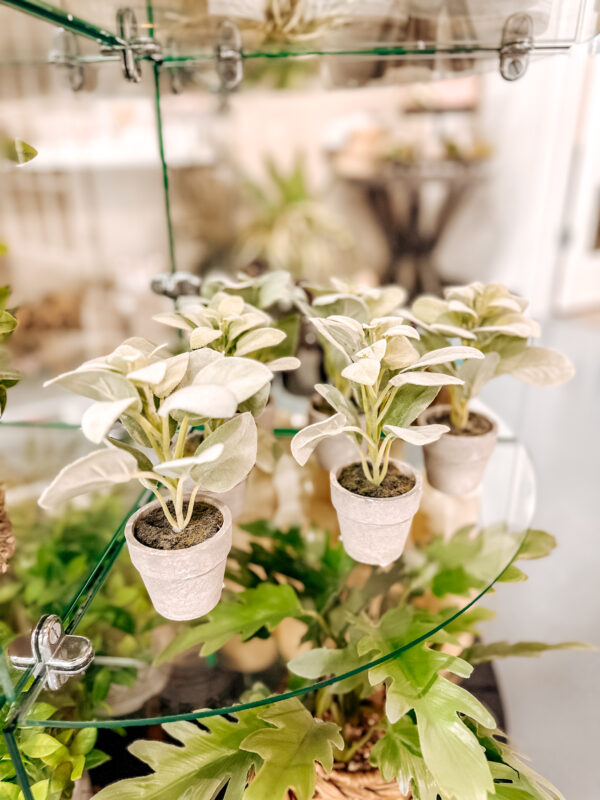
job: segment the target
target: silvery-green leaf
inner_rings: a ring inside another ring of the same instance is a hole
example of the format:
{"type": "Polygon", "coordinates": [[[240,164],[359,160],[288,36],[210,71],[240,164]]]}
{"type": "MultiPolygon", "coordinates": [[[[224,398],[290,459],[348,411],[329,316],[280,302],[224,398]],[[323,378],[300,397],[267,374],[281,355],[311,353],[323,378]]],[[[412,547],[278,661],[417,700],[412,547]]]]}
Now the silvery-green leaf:
{"type": "Polygon", "coordinates": [[[153,470],[153,464],[146,454],[137,448],[128,443],[112,437],[108,436],[106,438],[106,443],[118,449],[124,450],[131,454],[136,459],[137,465],[139,470],[148,472],[153,470]]]}
{"type": "Polygon", "coordinates": [[[291,444],[291,452],[296,461],[302,466],[307,462],[309,457],[320,442],[325,439],[342,433],[346,423],[344,414],[338,413],[322,421],[309,426],[298,432],[293,438],[291,444]]]}
{"type": "Polygon", "coordinates": [[[115,484],[127,482],[135,476],[138,470],[136,458],[127,451],[106,448],[89,454],[79,459],[62,469],[42,494],[38,502],[42,508],[49,509],[83,493],[100,490],[111,486],[115,484]]]}
{"type": "Polygon", "coordinates": [[[294,283],[290,273],[284,270],[274,270],[266,273],[260,280],[258,304],[261,308],[269,308],[280,301],[289,302],[291,299],[295,289],[294,283]]]}
{"type": "Polygon", "coordinates": [[[486,334],[497,333],[512,336],[516,336],[524,338],[538,338],[541,334],[541,329],[538,323],[531,319],[523,317],[521,319],[503,324],[492,324],[480,326],[473,329],[473,333],[486,334]]]}
{"type": "Polygon", "coordinates": [[[238,401],[234,393],[226,386],[214,384],[202,384],[189,386],[178,390],[164,400],[158,411],[159,416],[164,417],[174,411],[181,411],[202,418],[214,418],[218,419],[232,417],[237,409],[238,401]]]}
{"type": "Polygon", "coordinates": [[[198,303],[196,298],[194,304],[183,304],[179,310],[179,316],[189,323],[194,327],[213,327],[213,323],[217,321],[218,317],[214,310],[198,303]]]}
{"type": "Polygon", "coordinates": [[[338,317],[336,316],[323,319],[317,318],[313,318],[310,320],[315,327],[318,333],[342,355],[348,364],[352,356],[366,344],[362,326],[356,321],[348,317],[338,317]]]}
{"type": "Polygon", "coordinates": [[[483,360],[469,360],[456,367],[456,373],[464,382],[464,390],[465,397],[469,399],[477,396],[483,388],[496,374],[497,368],[501,358],[497,352],[486,353],[483,360]]]}
{"type": "Polygon", "coordinates": [[[182,318],[178,313],[172,312],[163,312],[158,314],[157,314],[152,317],[153,321],[173,327],[180,330],[186,330],[191,331],[194,327],[191,323],[182,318]]]}
{"type": "Polygon", "coordinates": [[[575,371],[572,362],[560,352],[550,348],[532,346],[527,348],[517,355],[501,360],[496,374],[510,374],[524,382],[536,386],[559,385],[571,379],[575,371]]]}
{"type": "Polygon", "coordinates": [[[425,295],[416,299],[412,306],[412,313],[419,319],[426,323],[433,323],[441,315],[447,312],[447,302],[439,298],[431,296],[425,295]]]}
{"type": "Polygon", "coordinates": [[[478,315],[476,311],[472,308],[462,301],[457,299],[452,299],[448,301],[448,311],[467,315],[477,319],[478,315]]]}
{"type": "Polygon", "coordinates": [[[372,358],[363,358],[347,366],[343,369],[341,375],[348,380],[367,386],[373,386],[377,381],[381,369],[381,365],[379,361],[372,358]]]}
{"type": "Polygon", "coordinates": [[[299,359],[293,356],[288,356],[286,357],[282,357],[266,363],[266,366],[273,372],[287,371],[297,369],[302,365],[299,359]]]}
{"type": "Polygon", "coordinates": [[[195,377],[201,370],[209,364],[224,358],[223,354],[210,348],[203,348],[196,350],[192,350],[189,354],[189,358],[187,370],[182,380],[179,385],[179,388],[184,388],[192,384],[195,377]]]}
{"type": "Polygon", "coordinates": [[[234,340],[246,332],[258,327],[263,327],[267,325],[272,321],[269,315],[257,309],[247,310],[237,318],[228,324],[227,332],[229,340],[234,340]]]}
{"type": "Polygon", "coordinates": [[[157,361],[147,366],[132,372],[128,376],[131,381],[149,385],[156,396],[162,398],[167,396],[180,384],[186,373],[189,361],[189,353],[183,353],[179,355],[157,361]]]}
{"type": "Polygon", "coordinates": [[[219,443],[205,449],[198,454],[191,457],[182,458],[160,463],[154,467],[154,472],[169,477],[181,478],[190,474],[193,468],[207,463],[211,463],[215,461],[222,455],[224,448],[223,444],[219,443]]]}
{"type": "Polygon", "coordinates": [[[419,357],[419,353],[407,338],[400,336],[389,338],[384,363],[390,369],[395,370],[410,367],[419,357]]]}
{"type": "Polygon", "coordinates": [[[211,302],[211,306],[216,309],[218,313],[224,317],[229,316],[235,317],[243,313],[245,304],[242,297],[219,292],[211,302]]]}
{"type": "Polygon", "coordinates": [[[330,384],[316,384],[315,389],[337,413],[343,414],[346,420],[346,424],[358,426],[359,422],[358,413],[355,407],[340,391],[330,384]]]}
{"type": "Polygon", "coordinates": [[[44,386],[58,384],[75,393],[99,401],[111,401],[128,398],[138,398],[138,393],[134,385],[125,376],[107,370],[97,369],[89,369],[68,372],[46,382],[44,386]]]}
{"type": "Polygon", "coordinates": [[[409,325],[397,324],[386,329],[383,335],[386,337],[402,336],[418,340],[420,338],[416,329],[409,325]]]}
{"type": "Polygon", "coordinates": [[[86,410],[82,418],[81,423],[82,431],[86,438],[94,443],[99,444],[109,432],[112,426],[125,411],[133,407],[141,408],[141,403],[139,398],[123,398],[125,399],[113,401],[102,401],[94,403],[86,410]]]}
{"type": "MultiPolygon", "coordinates": [[[[228,357],[210,363],[197,374],[194,380],[194,386],[204,386],[209,385],[226,387],[236,398],[238,403],[245,401],[254,394],[273,378],[273,374],[267,366],[254,360],[240,357],[228,357]]],[[[221,417],[230,416],[222,413],[221,417]]]]}
{"type": "Polygon", "coordinates": [[[476,340],[476,335],[469,330],[456,326],[443,323],[435,323],[429,326],[430,330],[436,333],[444,334],[445,336],[471,340],[476,340]]]}
{"type": "Polygon", "coordinates": [[[377,287],[362,292],[362,295],[369,308],[371,318],[374,316],[380,317],[391,313],[400,307],[406,301],[406,291],[401,287],[394,285],[389,286],[377,287]]]}
{"type": "Polygon", "coordinates": [[[515,295],[510,297],[503,297],[493,300],[488,303],[488,307],[491,308],[505,309],[518,313],[522,313],[528,305],[527,301],[522,298],[517,298],[515,295]]]}
{"type": "Polygon", "coordinates": [[[332,293],[316,297],[312,305],[312,313],[317,314],[321,317],[339,316],[353,319],[360,322],[366,321],[372,316],[366,303],[359,297],[346,293],[332,293]]]}
{"type": "Polygon", "coordinates": [[[485,286],[480,282],[474,282],[466,286],[459,286],[447,287],[444,291],[444,297],[446,300],[457,299],[462,301],[467,304],[473,303],[476,295],[481,293],[485,286]]]}
{"type": "Polygon", "coordinates": [[[224,445],[223,450],[220,456],[214,462],[192,468],[191,476],[193,480],[205,490],[215,492],[225,492],[230,490],[244,479],[249,473],[256,462],[257,450],[257,429],[255,421],[251,414],[247,412],[237,415],[232,419],[220,426],[203,441],[196,451],[195,456],[200,456],[216,445],[224,445]]]}
{"type": "Polygon", "coordinates": [[[222,331],[207,327],[197,327],[190,334],[189,344],[191,349],[198,349],[203,348],[207,345],[223,337],[222,331]]]}
{"type": "Polygon", "coordinates": [[[387,344],[385,339],[376,340],[372,345],[363,348],[354,355],[358,359],[367,358],[373,359],[379,362],[384,358],[387,344]]]}
{"type": "Polygon", "coordinates": [[[464,346],[451,346],[431,351],[425,354],[410,365],[411,369],[421,367],[447,363],[459,360],[472,359],[482,359],[484,354],[475,348],[464,346]]]}
{"type": "Polygon", "coordinates": [[[263,327],[246,332],[237,341],[235,351],[237,356],[243,356],[268,347],[273,347],[281,343],[287,337],[284,331],[274,328],[263,327]]]}
{"type": "Polygon", "coordinates": [[[442,435],[450,430],[449,426],[438,424],[432,424],[430,425],[419,425],[407,427],[402,427],[391,425],[384,425],[383,429],[385,433],[391,434],[397,438],[414,445],[421,446],[437,441],[442,435]]]}
{"type": "Polygon", "coordinates": [[[265,384],[259,391],[242,403],[238,404],[238,412],[250,412],[255,418],[265,410],[269,400],[271,387],[270,384],[265,384]]]}
{"type": "Polygon", "coordinates": [[[464,381],[453,376],[441,373],[427,372],[414,372],[410,371],[397,374],[397,375],[390,379],[389,384],[395,386],[401,386],[408,384],[419,386],[434,386],[457,385],[461,385],[464,381]]]}

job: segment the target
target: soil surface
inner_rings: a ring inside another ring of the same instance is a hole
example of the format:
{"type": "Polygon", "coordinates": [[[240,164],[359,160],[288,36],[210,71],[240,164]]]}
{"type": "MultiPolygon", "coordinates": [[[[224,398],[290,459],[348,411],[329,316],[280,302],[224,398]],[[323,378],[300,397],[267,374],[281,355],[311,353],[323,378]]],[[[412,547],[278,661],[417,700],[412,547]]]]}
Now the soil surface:
{"type": "Polygon", "coordinates": [[[394,464],[390,464],[385,478],[379,486],[370,483],[365,477],[361,462],[356,462],[342,469],[337,481],[345,489],[361,496],[379,498],[395,497],[406,493],[414,487],[416,482],[414,477],[403,474],[394,464]]]}
{"type": "Polygon", "coordinates": [[[447,412],[440,412],[437,414],[430,414],[428,421],[429,423],[444,424],[450,427],[449,434],[460,436],[476,436],[485,434],[492,430],[492,424],[489,419],[483,415],[476,412],[469,412],[467,427],[462,430],[457,429],[452,426],[450,419],[450,414],[447,412]]]}
{"type": "MultiPolygon", "coordinates": [[[[223,517],[219,509],[214,506],[204,503],[196,503],[194,509],[191,520],[187,527],[180,533],[174,532],[165,517],[163,510],[160,506],[145,516],[138,519],[134,531],[135,538],[143,544],[154,549],[165,550],[175,550],[184,549],[206,541],[216,534],[223,524],[223,517]]],[[[168,507],[170,512],[174,515],[173,503],[169,500],[168,507]]]]}

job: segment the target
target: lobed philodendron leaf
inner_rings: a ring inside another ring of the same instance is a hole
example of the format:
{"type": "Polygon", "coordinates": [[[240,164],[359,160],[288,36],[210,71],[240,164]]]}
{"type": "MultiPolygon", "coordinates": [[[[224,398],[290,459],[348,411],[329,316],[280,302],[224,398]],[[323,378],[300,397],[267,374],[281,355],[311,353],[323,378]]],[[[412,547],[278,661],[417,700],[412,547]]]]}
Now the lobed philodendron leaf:
{"type": "Polygon", "coordinates": [[[410,795],[412,788],[419,800],[438,800],[438,787],[421,753],[417,724],[407,715],[394,724],[387,723],[385,735],[375,745],[371,750],[370,759],[371,763],[380,770],[384,780],[389,782],[397,780],[402,795],[410,795]]]}
{"type": "Polygon", "coordinates": [[[115,484],[127,482],[136,476],[138,465],[135,457],[130,453],[123,450],[110,448],[96,451],[79,459],[62,469],[42,494],[38,501],[41,508],[50,509],[80,494],[107,488],[115,484]]]}
{"type": "Polygon", "coordinates": [[[270,632],[284,619],[289,617],[298,618],[304,615],[297,596],[292,586],[264,583],[253,589],[249,589],[231,596],[229,600],[222,599],[219,605],[208,614],[201,625],[186,630],[175,638],[159,656],[156,663],[161,663],[171,658],[176,654],[202,643],[201,655],[206,656],[217,651],[234,636],[239,635],[243,641],[248,640],[264,627],[270,632]]]}
{"type": "Polygon", "coordinates": [[[199,460],[192,468],[190,474],[195,483],[207,491],[218,492],[225,492],[237,485],[247,476],[256,462],[257,452],[257,428],[254,418],[249,411],[235,416],[230,420],[221,425],[204,439],[195,452],[194,458],[199,460]],[[209,459],[209,463],[205,463],[207,453],[211,452],[216,448],[220,448],[220,453],[215,460],[209,459]]]}
{"type": "Polygon", "coordinates": [[[333,748],[341,750],[345,744],[337,724],[316,719],[296,698],[276,703],[259,712],[259,717],[270,726],[253,732],[241,744],[241,749],[259,755],[263,762],[254,779],[244,794],[244,800],[288,800],[291,789],[298,800],[312,800],[316,781],[315,762],[319,762],[328,773],[333,768],[333,748]]]}
{"type": "Polygon", "coordinates": [[[492,661],[498,658],[515,657],[539,657],[542,653],[555,650],[594,650],[591,646],[578,642],[564,642],[553,644],[527,641],[512,643],[503,641],[488,644],[476,643],[462,654],[471,664],[475,665],[492,661]]]}
{"type": "Polygon", "coordinates": [[[312,453],[320,442],[330,437],[335,436],[343,432],[347,423],[344,415],[339,412],[326,419],[309,426],[298,432],[293,438],[291,444],[291,451],[293,456],[300,465],[305,465],[312,453]]]}

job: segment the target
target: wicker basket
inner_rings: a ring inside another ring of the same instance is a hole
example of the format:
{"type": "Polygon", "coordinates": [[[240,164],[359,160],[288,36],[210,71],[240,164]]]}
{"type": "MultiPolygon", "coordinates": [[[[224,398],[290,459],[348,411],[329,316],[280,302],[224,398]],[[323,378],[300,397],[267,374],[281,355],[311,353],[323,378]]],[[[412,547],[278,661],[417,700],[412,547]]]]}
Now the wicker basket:
{"type": "Polygon", "coordinates": [[[326,773],[318,763],[316,789],[312,800],[410,800],[412,795],[406,795],[402,793],[395,782],[388,783],[384,781],[379,770],[351,772],[344,769],[335,769],[330,773],[326,773]]]}

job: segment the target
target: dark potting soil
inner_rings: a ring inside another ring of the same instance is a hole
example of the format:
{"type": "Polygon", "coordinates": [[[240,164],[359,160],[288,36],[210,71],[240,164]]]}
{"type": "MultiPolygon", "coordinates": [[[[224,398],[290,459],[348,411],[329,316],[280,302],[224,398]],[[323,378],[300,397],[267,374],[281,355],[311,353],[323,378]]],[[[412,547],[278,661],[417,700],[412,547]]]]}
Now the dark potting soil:
{"type": "Polygon", "coordinates": [[[452,435],[465,436],[476,436],[485,434],[492,430],[492,424],[489,419],[477,412],[469,412],[468,422],[465,429],[459,430],[453,427],[450,420],[450,414],[447,412],[439,412],[441,413],[429,415],[428,422],[432,423],[448,425],[450,429],[449,433],[452,435]]]}
{"type": "MultiPolygon", "coordinates": [[[[182,532],[176,533],[169,524],[161,507],[154,509],[146,515],[138,519],[134,531],[135,538],[143,544],[154,549],[165,550],[177,550],[187,548],[205,541],[209,539],[217,533],[223,524],[223,517],[219,509],[214,506],[204,503],[196,503],[190,522],[182,532]]],[[[174,515],[173,504],[170,500],[167,504],[170,512],[174,515]]]]}
{"type": "Polygon", "coordinates": [[[403,474],[394,464],[390,464],[386,475],[381,484],[377,486],[368,481],[365,477],[361,462],[356,462],[343,468],[338,477],[338,481],[343,488],[361,496],[379,498],[395,497],[408,492],[414,487],[416,482],[414,477],[403,474]]]}

